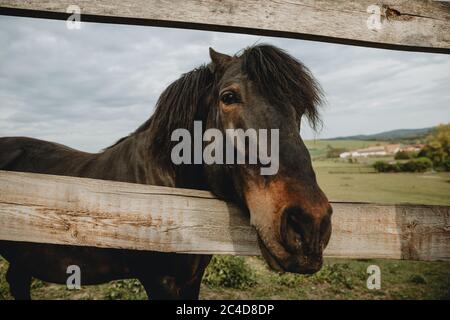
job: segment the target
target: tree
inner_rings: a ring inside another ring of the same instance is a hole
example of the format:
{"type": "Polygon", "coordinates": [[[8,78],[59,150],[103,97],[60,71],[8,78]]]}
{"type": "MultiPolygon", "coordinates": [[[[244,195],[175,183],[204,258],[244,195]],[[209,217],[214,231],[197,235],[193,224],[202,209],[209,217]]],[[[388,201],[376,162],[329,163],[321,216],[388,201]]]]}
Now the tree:
{"type": "Polygon", "coordinates": [[[426,144],[424,148],[419,152],[419,157],[426,157],[430,159],[433,163],[434,167],[445,167],[446,162],[450,154],[450,123],[448,124],[442,124],[437,127],[426,137],[426,144]]]}
{"type": "Polygon", "coordinates": [[[394,157],[395,160],[405,160],[412,159],[416,157],[416,154],[414,152],[400,151],[396,153],[394,157]]]}
{"type": "Polygon", "coordinates": [[[341,153],[348,151],[347,149],[343,148],[335,148],[330,145],[327,145],[326,159],[327,158],[339,158],[341,153]]]}

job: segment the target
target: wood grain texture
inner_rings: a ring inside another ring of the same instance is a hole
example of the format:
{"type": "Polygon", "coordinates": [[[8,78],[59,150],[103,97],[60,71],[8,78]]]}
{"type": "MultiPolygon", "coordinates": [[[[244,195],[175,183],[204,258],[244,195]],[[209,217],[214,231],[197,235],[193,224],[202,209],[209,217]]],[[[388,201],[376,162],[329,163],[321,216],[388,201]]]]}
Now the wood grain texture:
{"type": "MultiPolygon", "coordinates": [[[[33,12],[16,12],[16,15],[35,15],[39,17],[38,11],[63,14],[52,18],[64,19],[67,7],[72,4],[81,7],[82,21],[97,21],[89,15],[100,17],[117,17],[133,19],[123,23],[156,25],[269,35],[387,48],[409,50],[450,53],[450,3],[422,0],[361,0],[357,1],[339,0],[330,1],[324,0],[245,0],[123,0],[98,0],[94,1],[84,0],[0,0],[0,7],[27,10],[37,10],[33,12]],[[367,21],[370,15],[367,8],[371,5],[377,5],[380,9],[381,29],[371,30],[367,27],[367,21]]],[[[102,22],[122,23],[117,20],[102,20],[102,22]]]]}
{"type": "MultiPolygon", "coordinates": [[[[5,240],[144,250],[191,253],[249,255],[259,255],[255,231],[249,224],[248,217],[236,207],[214,198],[212,194],[206,191],[162,187],[82,178],[0,171],[0,239],[5,240]]],[[[448,206],[387,205],[360,203],[338,203],[334,202],[333,233],[325,255],[335,257],[360,258],[380,258],[426,260],[450,260],[450,211],[448,206]]]]}

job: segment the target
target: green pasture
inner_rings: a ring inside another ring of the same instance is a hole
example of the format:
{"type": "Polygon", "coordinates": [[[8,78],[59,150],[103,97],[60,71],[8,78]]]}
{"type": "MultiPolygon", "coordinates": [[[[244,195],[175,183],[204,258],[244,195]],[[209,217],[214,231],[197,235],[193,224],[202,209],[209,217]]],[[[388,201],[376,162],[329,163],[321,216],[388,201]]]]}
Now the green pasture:
{"type": "MultiPolygon", "coordinates": [[[[298,275],[286,273],[280,274],[269,270],[263,260],[258,257],[225,257],[227,261],[242,260],[246,267],[243,275],[252,281],[238,282],[231,287],[226,283],[208,281],[204,278],[200,295],[200,299],[450,299],[450,263],[442,262],[425,262],[390,260],[364,260],[326,259],[323,269],[314,275],[298,275]],[[381,289],[368,289],[366,284],[368,275],[366,270],[369,265],[376,265],[380,267],[381,273],[381,289]]],[[[32,285],[32,299],[107,299],[146,299],[145,291],[137,280],[120,280],[97,286],[82,286],[82,290],[68,290],[65,286],[46,283],[35,279],[32,285]]],[[[0,259],[0,300],[11,299],[5,279],[7,264],[4,260],[0,259]]],[[[235,264],[226,266],[228,273],[235,264]]],[[[212,264],[209,269],[216,269],[212,264]]]]}
{"type": "Polygon", "coordinates": [[[314,161],[314,166],[318,182],[321,187],[330,200],[337,201],[357,201],[383,203],[402,203],[429,204],[450,205],[450,172],[402,173],[375,173],[370,166],[358,164],[337,163],[330,160],[314,161]]]}
{"type": "Polygon", "coordinates": [[[318,183],[330,199],[334,201],[356,201],[386,203],[404,203],[450,205],[450,172],[402,173],[376,173],[372,166],[375,161],[381,160],[389,162],[394,160],[392,156],[379,157],[357,158],[351,164],[348,159],[329,159],[325,158],[327,146],[352,150],[387,143],[380,141],[338,140],[310,140],[305,142],[313,158],[313,164],[317,177],[318,183]]]}

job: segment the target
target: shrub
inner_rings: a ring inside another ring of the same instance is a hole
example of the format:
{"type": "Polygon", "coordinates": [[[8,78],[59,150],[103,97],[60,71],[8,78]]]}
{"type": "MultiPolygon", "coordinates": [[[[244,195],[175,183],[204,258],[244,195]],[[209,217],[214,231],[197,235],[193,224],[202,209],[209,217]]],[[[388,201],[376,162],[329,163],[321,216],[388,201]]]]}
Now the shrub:
{"type": "Polygon", "coordinates": [[[445,164],[450,154],[450,123],[445,125],[440,125],[433,130],[426,138],[426,144],[424,148],[419,152],[419,156],[424,157],[431,159],[435,168],[445,168],[445,164]]]}
{"type": "Polygon", "coordinates": [[[427,158],[423,157],[422,157],[403,163],[399,164],[400,170],[400,171],[405,172],[423,172],[431,168],[433,164],[431,160],[427,158]]]}
{"type": "Polygon", "coordinates": [[[401,163],[397,162],[397,163],[392,164],[382,161],[378,161],[373,164],[374,169],[378,172],[423,172],[431,168],[434,165],[430,159],[422,157],[405,162],[401,163]]]}
{"type": "Polygon", "coordinates": [[[411,161],[407,161],[409,162],[401,163],[399,165],[400,171],[403,172],[416,172],[416,164],[413,162],[411,161]]]}
{"type": "Polygon", "coordinates": [[[450,171],[450,156],[448,158],[447,156],[445,163],[444,161],[443,167],[445,171],[450,171]]]}
{"type": "Polygon", "coordinates": [[[433,164],[433,162],[428,158],[421,157],[414,160],[412,161],[416,164],[418,171],[425,171],[428,169],[432,168],[433,164]]]}
{"type": "Polygon", "coordinates": [[[400,151],[396,153],[394,157],[395,160],[407,160],[415,158],[417,155],[417,154],[413,152],[400,151]]]}
{"type": "Polygon", "coordinates": [[[399,166],[397,163],[393,164],[390,164],[384,161],[376,161],[373,165],[374,169],[378,172],[396,172],[400,171],[399,166]]]}
{"type": "Polygon", "coordinates": [[[255,276],[254,272],[246,263],[242,257],[224,256],[213,256],[211,262],[206,270],[203,280],[207,285],[243,289],[255,283],[255,276]]]}
{"type": "Polygon", "coordinates": [[[376,161],[373,165],[374,169],[378,172],[386,172],[386,169],[388,164],[384,161],[376,161]]]}

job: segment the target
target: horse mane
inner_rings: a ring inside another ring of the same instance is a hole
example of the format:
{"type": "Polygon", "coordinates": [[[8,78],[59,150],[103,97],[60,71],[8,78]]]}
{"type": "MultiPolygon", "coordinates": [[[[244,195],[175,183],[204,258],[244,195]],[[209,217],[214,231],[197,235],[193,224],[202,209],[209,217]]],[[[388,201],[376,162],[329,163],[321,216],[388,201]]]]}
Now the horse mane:
{"type": "Polygon", "coordinates": [[[306,66],[283,50],[274,46],[266,44],[260,44],[245,49],[241,56],[242,60],[242,70],[248,77],[252,81],[258,86],[259,91],[268,101],[274,105],[282,106],[288,104],[292,105],[296,110],[299,116],[305,115],[311,127],[316,131],[321,125],[321,121],[318,107],[322,104],[324,97],[322,89],[309,70],[306,66]]]}
{"type": "Polygon", "coordinates": [[[120,139],[115,143],[105,149],[110,149],[126,139],[130,136],[145,131],[149,129],[153,136],[152,147],[156,148],[163,147],[170,142],[171,135],[174,130],[179,128],[192,129],[194,120],[198,117],[202,115],[201,111],[205,110],[205,118],[207,111],[203,101],[206,96],[210,91],[214,83],[214,76],[206,65],[203,65],[183,74],[180,78],[169,85],[160,96],[156,104],[154,112],[152,116],[132,133],[120,139]]]}
{"type": "MultiPolygon", "coordinates": [[[[295,107],[299,117],[304,114],[307,118],[312,128],[316,130],[321,122],[318,107],[322,102],[323,94],[320,86],[309,71],[303,64],[283,50],[271,45],[261,44],[247,48],[234,56],[242,60],[242,70],[258,87],[259,91],[270,103],[281,107],[287,103],[295,107]]],[[[171,147],[171,134],[175,129],[182,128],[192,131],[194,120],[206,120],[209,107],[206,103],[207,97],[215,87],[216,77],[205,64],[184,74],[165,89],[157,101],[154,114],[133,133],[120,139],[115,144],[105,149],[110,149],[134,134],[149,130],[151,143],[150,148],[154,150],[159,154],[170,154],[170,150],[165,152],[167,148],[171,147]]]]}

